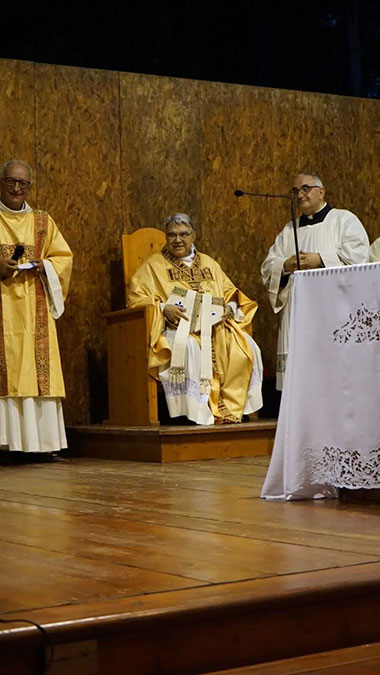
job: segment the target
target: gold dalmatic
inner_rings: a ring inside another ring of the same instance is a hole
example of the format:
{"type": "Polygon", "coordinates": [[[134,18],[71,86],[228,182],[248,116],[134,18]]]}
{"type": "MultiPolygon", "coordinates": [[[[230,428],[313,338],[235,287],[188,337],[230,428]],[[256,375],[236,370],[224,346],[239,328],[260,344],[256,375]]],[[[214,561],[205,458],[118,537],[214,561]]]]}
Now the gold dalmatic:
{"type": "MultiPolygon", "coordinates": [[[[55,323],[49,311],[46,294],[39,276],[32,270],[25,270],[1,281],[0,308],[0,396],[21,397],[31,397],[42,396],[61,397],[65,395],[55,323]]],[[[0,256],[8,258],[12,257],[17,244],[22,243],[25,251],[19,262],[42,258],[51,262],[60,281],[64,298],[67,294],[72,264],[72,253],[51,217],[45,211],[32,211],[11,213],[0,211],[0,256]]]]}

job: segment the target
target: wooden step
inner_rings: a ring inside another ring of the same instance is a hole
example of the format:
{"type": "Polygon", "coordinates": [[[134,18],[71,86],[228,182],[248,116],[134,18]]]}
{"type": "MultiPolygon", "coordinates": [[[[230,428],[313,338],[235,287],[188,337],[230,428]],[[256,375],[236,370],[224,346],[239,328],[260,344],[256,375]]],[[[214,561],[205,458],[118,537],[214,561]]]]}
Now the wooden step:
{"type": "Polygon", "coordinates": [[[170,462],[268,455],[272,452],[277,420],[264,419],[253,422],[221,426],[162,426],[134,427],[103,425],[73,426],[66,428],[69,447],[67,454],[72,457],[85,457],[166,463],[170,462]]]}
{"type": "Polygon", "coordinates": [[[380,642],[368,644],[355,647],[314,654],[266,663],[219,671],[214,671],[206,675],[307,675],[373,675],[380,672],[380,642]]]}
{"type": "MultiPolygon", "coordinates": [[[[255,663],[257,667],[252,672],[275,675],[308,671],[278,670],[278,661],[324,652],[377,641],[380,629],[380,562],[341,570],[325,570],[273,578],[149,594],[78,604],[52,606],[24,612],[9,612],[2,616],[4,623],[0,635],[0,675],[38,675],[42,669],[29,667],[31,663],[37,663],[45,644],[51,644],[60,659],[74,660],[68,669],[57,671],[57,675],[71,675],[83,672],[92,675],[155,675],[160,672],[168,675],[215,674],[226,669],[244,667],[243,673],[255,663]],[[75,662],[81,654],[96,665],[94,670],[79,670],[75,662]],[[48,639],[32,625],[23,623],[23,619],[36,623],[48,632],[48,639]],[[265,670],[274,659],[279,659],[270,665],[277,670],[265,670]],[[19,659],[19,668],[15,671],[14,664],[19,659]]],[[[357,675],[357,671],[342,670],[339,675],[357,675]]],[[[322,671],[309,669],[314,675],[322,671]]]]}

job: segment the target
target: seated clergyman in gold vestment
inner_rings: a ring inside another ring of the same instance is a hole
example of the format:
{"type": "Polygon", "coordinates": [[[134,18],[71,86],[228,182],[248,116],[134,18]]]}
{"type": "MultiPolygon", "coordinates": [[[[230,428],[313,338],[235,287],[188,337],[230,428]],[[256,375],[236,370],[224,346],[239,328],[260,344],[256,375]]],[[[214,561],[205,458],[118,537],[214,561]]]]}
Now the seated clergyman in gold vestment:
{"type": "Polygon", "coordinates": [[[248,333],[257,305],[236,288],[215,260],[194,248],[196,234],[188,214],[175,214],[166,220],[166,244],[161,252],[149,257],[132,278],[127,308],[138,308],[148,305],[154,305],[154,316],[151,329],[149,364],[150,373],[162,381],[170,417],[184,416],[198,424],[207,425],[240,422],[243,414],[250,414],[262,407],[261,385],[262,381],[262,364],[260,350],[248,333]]]}
{"type": "Polygon", "coordinates": [[[72,264],[72,253],[51,217],[44,211],[33,210],[25,200],[31,188],[32,174],[30,167],[20,160],[10,160],[3,165],[0,174],[0,395],[0,450],[18,451],[28,453],[46,453],[47,458],[63,448],[67,447],[61,400],[65,395],[56,330],[55,321],[64,311],[64,301],[68,288],[72,264]]]}

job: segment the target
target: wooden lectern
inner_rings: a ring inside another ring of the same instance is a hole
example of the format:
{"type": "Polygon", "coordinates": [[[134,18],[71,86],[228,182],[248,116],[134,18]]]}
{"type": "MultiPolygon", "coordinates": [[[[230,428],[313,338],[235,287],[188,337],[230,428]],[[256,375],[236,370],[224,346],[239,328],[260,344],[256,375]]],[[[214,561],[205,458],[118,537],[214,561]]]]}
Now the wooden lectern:
{"type": "MultiPolygon", "coordinates": [[[[107,313],[108,368],[109,418],[106,424],[132,426],[159,425],[157,399],[157,381],[148,374],[148,357],[152,312],[153,308],[148,306],[142,309],[124,310],[107,313]]],[[[154,228],[142,228],[131,234],[122,234],[123,264],[126,300],[128,296],[130,281],[133,275],[144,261],[151,255],[161,250],[166,240],[164,232],[154,228]]]]}

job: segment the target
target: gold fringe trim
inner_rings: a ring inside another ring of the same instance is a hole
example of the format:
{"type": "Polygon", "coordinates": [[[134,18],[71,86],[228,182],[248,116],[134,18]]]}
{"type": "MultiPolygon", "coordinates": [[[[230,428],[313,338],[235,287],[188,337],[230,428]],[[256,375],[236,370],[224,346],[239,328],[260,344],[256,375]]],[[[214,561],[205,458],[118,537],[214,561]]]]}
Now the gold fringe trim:
{"type": "Polygon", "coordinates": [[[173,384],[181,384],[185,383],[185,368],[183,367],[170,367],[169,374],[169,381],[173,384]]]}

